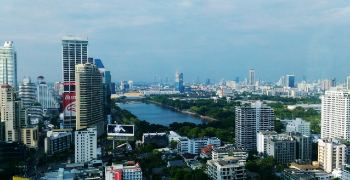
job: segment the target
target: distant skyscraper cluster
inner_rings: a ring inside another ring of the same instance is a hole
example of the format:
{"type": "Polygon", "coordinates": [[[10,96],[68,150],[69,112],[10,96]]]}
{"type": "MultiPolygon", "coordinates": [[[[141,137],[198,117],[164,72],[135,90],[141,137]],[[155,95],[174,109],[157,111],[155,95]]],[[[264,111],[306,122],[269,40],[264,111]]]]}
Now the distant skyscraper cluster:
{"type": "Polygon", "coordinates": [[[175,91],[180,91],[178,92],[182,93],[184,92],[183,79],[183,73],[177,72],[175,74],[175,86],[174,84],[175,88],[175,91]]]}

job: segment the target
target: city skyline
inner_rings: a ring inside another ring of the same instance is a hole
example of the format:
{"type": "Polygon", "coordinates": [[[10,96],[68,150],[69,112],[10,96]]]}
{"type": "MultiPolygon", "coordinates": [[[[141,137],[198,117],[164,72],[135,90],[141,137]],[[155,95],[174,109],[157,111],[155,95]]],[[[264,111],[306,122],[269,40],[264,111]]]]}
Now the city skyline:
{"type": "Polygon", "coordinates": [[[281,75],[295,74],[295,81],[301,81],[304,75],[309,79],[320,79],[334,77],[342,82],[350,73],[346,65],[349,54],[349,35],[346,30],[349,26],[350,2],[311,2],[297,1],[281,3],[276,1],[262,2],[235,2],[225,1],[221,3],[215,3],[211,1],[179,2],[125,2],[113,3],[85,2],[79,5],[72,2],[66,2],[54,3],[42,1],[33,4],[25,1],[20,7],[13,2],[8,1],[3,3],[4,10],[0,13],[2,23],[6,28],[0,29],[0,42],[13,41],[18,55],[18,80],[25,76],[36,77],[43,74],[49,82],[60,81],[62,76],[61,68],[61,38],[66,35],[89,37],[89,56],[103,60],[107,69],[111,71],[113,83],[125,79],[131,79],[135,82],[142,81],[152,82],[154,75],[172,77],[173,72],[180,71],[186,75],[184,81],[193,80],[197,77],[215,79],[233,79],[237,76],[243,78],[248,76],[246,72],[250,69],[255,69],[257,78],[265,80],[277,81],[281,75]],[[12,28],[22,24],[22,28],[12,28]]]}

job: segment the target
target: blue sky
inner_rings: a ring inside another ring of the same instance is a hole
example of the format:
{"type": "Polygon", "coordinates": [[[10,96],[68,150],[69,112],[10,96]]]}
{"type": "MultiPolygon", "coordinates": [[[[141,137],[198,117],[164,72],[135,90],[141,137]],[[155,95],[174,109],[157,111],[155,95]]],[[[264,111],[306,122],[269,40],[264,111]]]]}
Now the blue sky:
{"type": "Polygon", "coordinates": [[[192,1],[87,1],[56,1],[35,0],[21,2],[7,1],[1,2],[0,21],[0,44],[9,40],[13,41],[18,54],[18,78],[21,83],[23,76],[29,75],[33,78],[39,75],[43,75],[47,81],[61,81],[62,77],[61,68],[61,42],[62,36],[67,35],[85,36],[89,38],[89,56],[101,59],[107,69],[111,71],[113,81],[127,80],[142,81],[152,81],[155,74],[173,80],[176,71],[184,72],[184,81],[194,81],[199,75],[201,82],[208,78],[218,80],[222,78],[233,79],[237,76],[243,78],[248,76],[249,69],[255,69],[256,77],[265,80],[277,81],[279,77],[288,74],[295,74],[297,82],[304,75],[309,79],[319,79],[336,77],[338,81],[343,81],[350,73],[349,63],[350,47],[350,1],[297,0],[293,1],[285,0],[225,1],[204,0],[192,1]]]}

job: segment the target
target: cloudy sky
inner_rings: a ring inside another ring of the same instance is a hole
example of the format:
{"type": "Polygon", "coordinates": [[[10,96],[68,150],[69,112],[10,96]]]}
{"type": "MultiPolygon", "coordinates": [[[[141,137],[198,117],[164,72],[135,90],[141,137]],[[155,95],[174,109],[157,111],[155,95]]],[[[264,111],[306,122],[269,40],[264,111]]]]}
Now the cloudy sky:
{"type": "Polygon", "coordinates": [[[223,0],[219,1],[209,0],[187,1],[133,1],[79,1],[75,0],[63,2],[59,1],[36,0],[19,2],[13,1],[1,1],[0,22],[0,42],[13,41],[18,54],[18,78],[21,83],[23,76],[35,77],[39,75],[45,76],[47,81],[62,81],[61,42],[62,36],[67,35],[85,36],[89,38],[89,56],[101,59],[112,75],[112,81],[128,80],[141,81],[152,81],[155,74],[164,78],[168,76],[173,80],[176,71],[184,72],[184,81],[191,81],[199,77],[202,82],[207,78],[218,80],[222,78],[233,79],[237,76],[243,78],[248,76],[249,69],[255,69],[257,78],[265,80],[277,81],[279,77],[288,74],[295,74],[297,81],[301,80],[303,75],[308,79],[319,79],[336,77],[338,82],[350,75],[350,1],[298,0],[263,0],[245,1],[223,0]]]}

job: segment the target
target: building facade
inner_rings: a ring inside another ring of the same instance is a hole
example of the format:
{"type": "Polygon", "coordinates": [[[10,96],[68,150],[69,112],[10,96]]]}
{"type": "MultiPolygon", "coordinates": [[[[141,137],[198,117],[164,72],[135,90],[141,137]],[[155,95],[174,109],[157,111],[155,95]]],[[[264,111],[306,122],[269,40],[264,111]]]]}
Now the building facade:
{"type": "Polygon", "coordinates": [[[335,143],[328,139],[319,139],[318,142],[318,161],[320,165],[320,167],[324,169],[327,173],[331,173],[334,169],[338,169],[338,168],[342,169],[345,167],[346,163],[347,156],[346,155],[347,149],[346,145],[342,144],[335,143]]]}
{"type": "Polygon", "coordinates": [[[0,47],[0,85],[2,85],[7,84],[13,87],[17,87],[17,53],[12,45],[13,42],[11,41],[6,41],[4,44],[4,46],[0,47]]]}
{"type": "Polygon", "coordinates": [[[305,121],[300,118],[296,118],[295,120],[288,121],[287,124],[286,128],[286,132],[298,132],[302,134],[303,135],[310,136],[311,132],[310,134],[310,123],[305,121]]]}
{"type": "Polygon", "coordinates": [[[228,179],[243,180],[247,179],[247,177],[244,163],[239,162],[238,160],[232,157],[226,157],[220,160],[208,160],[207,163],[207,170],[209,179],[214,180],[224,180],[228,179]]]}
{"type": "Polygon", "coordinates": [[[349,111],[350,107],[350,92],[348,91],[331,90],[325,92],[325,94],[321,96],[322,103],[321,112],[321,138],[335,138],[350,139],[350,115],[349,111]]]}
{"type": "Polygon", "coordinates": [[[221,140],[215,137],[206,138],[192,138],[192,139],[185,137],[178,139],[178,150],[180,154],[188,153],[193,154],[199,154],[201,153],[201,149],[211,144],[215,144],[217,146],[221,146],[221,140]]]}
{"type": "Polygon", "coordinates": [[[104,104],[103,93],[102,76],[99,70],[95,65],[88,63],[84,64],[80,64],[76,65],[76,76],[75,74],[76,80],[76,130],[82,129],[93,126],[96,126],[98,135],[101,135],[104,131],[104,104]]]}
{"type": "Polygon", "coordinates": [[[47,133],[47,137],[45,138],[44,143],[45,152],[48,156],[52,156],[55,153],[64,151],[68,149],[71,145],[73,141],[73,136],[72,132],[58,132],[48,131],[47,133]]]}
{"type": "Polygon", "coordinates": [[[46,82],[40,82],[40,83],[37,87],[37,102],[39,102],[41,104],[43,109],[55,108],[59,108],[60,106],[58,101],[55,96],[54,91],[54,90],[47,85],[46,82]]]}
{"type": "Polygon", "coordinates": [[[87,128],[87,130],[81,131],[75,131],[75,163],[82,163],[87,162],[93,160],[97,158],[97,129],[95,128],[87,128]]]}
{"type": "Polygon", "coordinates": [[[112,164],[112,166],[106,166],[105,169],[105,180],[142,180],[142,170],[139,164],[132,161],[130,163],[130,161],[125,164],[112,164]]]}
{"type": "Polygon", "coordinates": [[[248,150],[256,149],[257,135],[259,131],[274,130],[274,111],[272,108],[265,105],[260,101],[254,101],[250,107],[236,107],[235,131],[236,145],[248,150]]]}

